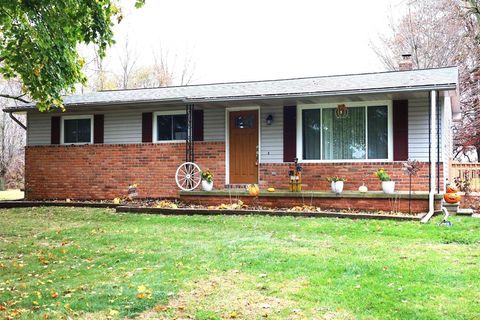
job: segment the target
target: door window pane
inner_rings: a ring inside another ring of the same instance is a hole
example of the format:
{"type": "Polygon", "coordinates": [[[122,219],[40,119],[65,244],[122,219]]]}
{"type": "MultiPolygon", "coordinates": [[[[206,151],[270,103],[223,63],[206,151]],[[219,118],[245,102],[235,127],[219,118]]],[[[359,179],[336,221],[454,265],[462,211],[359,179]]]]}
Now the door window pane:
{"type": "Polygon", "coordinates": [[[344,118],[337,118],[335,114],[335,108],[328,108],[322,109],[322,132],[323,154],[323,159],[328,160],[357,159],[365,159],[366,155],[365,118],[365,107],[352,107],[348,109],[348,116],[344,118]]]}
{"type": "Polygon", "coordinates": [[[241,129],[249,128],[253,128],[254,126],[254,116],[252,115],[249,115],[245,116],[239,116],[235,117],[235,127],[241,129]]]}
{"type": "Polygon", "coordinates": [[[387,106],[373,106],[368,108],[368,159],[388,159],[388,110],[387,106]]]}
{"type": "Polygon", "coordinates": [[[302,111],[303,135],[303,159],[318,160],[320,159],[320,109],[309,109],[302,111]]]}
{"type": "Polygon", "coordinates": [[[91,143],[91,119],[65,119],[63,123],[64,128],[64,143],[91,143]]]}

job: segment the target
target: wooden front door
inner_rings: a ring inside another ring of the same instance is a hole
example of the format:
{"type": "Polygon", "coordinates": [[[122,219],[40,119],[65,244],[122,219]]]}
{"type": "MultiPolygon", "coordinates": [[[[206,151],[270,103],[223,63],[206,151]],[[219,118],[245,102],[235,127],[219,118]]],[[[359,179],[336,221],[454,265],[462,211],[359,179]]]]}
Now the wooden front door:
{"type": "Polygon", "coordinates": [[[258,110],[248,110],[246,111],[237,111],[229,113],[229,168],[230,184],[253,184],[258,183],[258,110]]]}

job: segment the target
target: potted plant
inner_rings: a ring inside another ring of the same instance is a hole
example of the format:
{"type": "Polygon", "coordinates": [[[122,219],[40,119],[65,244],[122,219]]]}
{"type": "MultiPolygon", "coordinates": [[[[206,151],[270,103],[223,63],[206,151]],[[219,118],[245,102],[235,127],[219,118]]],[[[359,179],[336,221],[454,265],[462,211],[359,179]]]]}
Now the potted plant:
{"type": "Polygon", "coordinates": [[[201,176],[202,182],[201,180],[202,190],[205,191],[212,191],[213,187],[213,174],[207,169],[206,171],[202,171],[201,176]]]}
{"type": "Polygon", "coordinates": [[[390,176],[389,175],[384,168],[380,168],[382,169],[379,169],[374,173],[377,178],[382,182],[382,189],[384,193],[389,194],[393,194],[395,191],[395,182],[391,180],[390,176]]]}
{"type": "Polygon", "coordinates": [[[331,183],[331,191],[338,194],[343,192],[344,183],[346,180],[346,178],[337,176],[332,176],[334,177],[327,177],[327,179],[326,180],[331,183]]]}

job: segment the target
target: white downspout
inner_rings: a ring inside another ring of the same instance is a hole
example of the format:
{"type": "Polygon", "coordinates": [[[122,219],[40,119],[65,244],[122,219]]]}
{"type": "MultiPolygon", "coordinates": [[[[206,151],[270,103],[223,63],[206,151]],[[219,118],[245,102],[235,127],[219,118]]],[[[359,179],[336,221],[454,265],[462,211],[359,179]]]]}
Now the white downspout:
{"type": "Polygon", "coordinates": [[[422,218],[421,223],[427,223],[433,215],[435,211],[434,208],[434,200],[436,185],[436,155],[437,153],[435,149],[437,145],[436,140],[436,111],[437,97],[436,90],[432,90],[430,93],[431,99],[430,98],[431,103],[430,107],[431,111],[430,114],[431,118],[430,121],[431,125],[429,135],[430,133],[430,144],[431,142],[430,151],[430,176],[429,205],[429,210],[427,214],[422,218]]]}

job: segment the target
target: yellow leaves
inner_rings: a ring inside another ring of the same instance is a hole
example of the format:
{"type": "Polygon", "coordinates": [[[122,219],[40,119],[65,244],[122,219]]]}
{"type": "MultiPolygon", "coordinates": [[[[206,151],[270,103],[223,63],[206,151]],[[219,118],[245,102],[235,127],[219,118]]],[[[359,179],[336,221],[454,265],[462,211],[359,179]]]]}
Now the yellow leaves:
{"type": "Polygon", "coordinates": [[[208,207],[208,209],[227,210],[236,210],[241,209],[246,207],[246,205],[244,205],[243,201],[239,200],[236,203],[226,204],[223,203],[218,206],[215,207],[213,206],[208,207]]]}
{"type": "Polygon", "coordinates": [[[78,60],[80,67],[83,67],[85,64],[85,59],[82,57],[81,56],[78,60]]]}
{"type": "Polygon", "coordinates": [[[317,207],[313,206],[305,205],[301,205],[303,206],[295,206],[289,209],[288,211],[295,212],[308,212],[321,211],[321,209],[317,207]]]}
{"type": "Polygon", "coordinates": [[[178,207],[178,205],[171,201],[167,200],[162,200],[157,202],[155,207],[158,208],[164,208],[177,209],[178,207]]]}
{"type": "Polygon", "coordinates": [[[139,299],[151,299],[152,295],[152,290],[149,288],[143,285],[141,285],[137,287],[137,296],[135,296],[139,299]]]}
{"type": "Polygon", "coordinates": [[[34,68],[33,72],[36,77],[39,77],[42,69],[43,69],[43,65],[41,65],[39,66],[35,68],[34,68]]]}
{"type": "Polygon", "coordinates": [[[120,204],[121,200],[121,199],[117,197],[113,199],[113,204],[120,204]]]}
{"type": "Polygon", "coordinates": [[[111,316],[117,316],[119,313],[119,311],[112,309],[110,309],[109,314],[111,316]]]}

